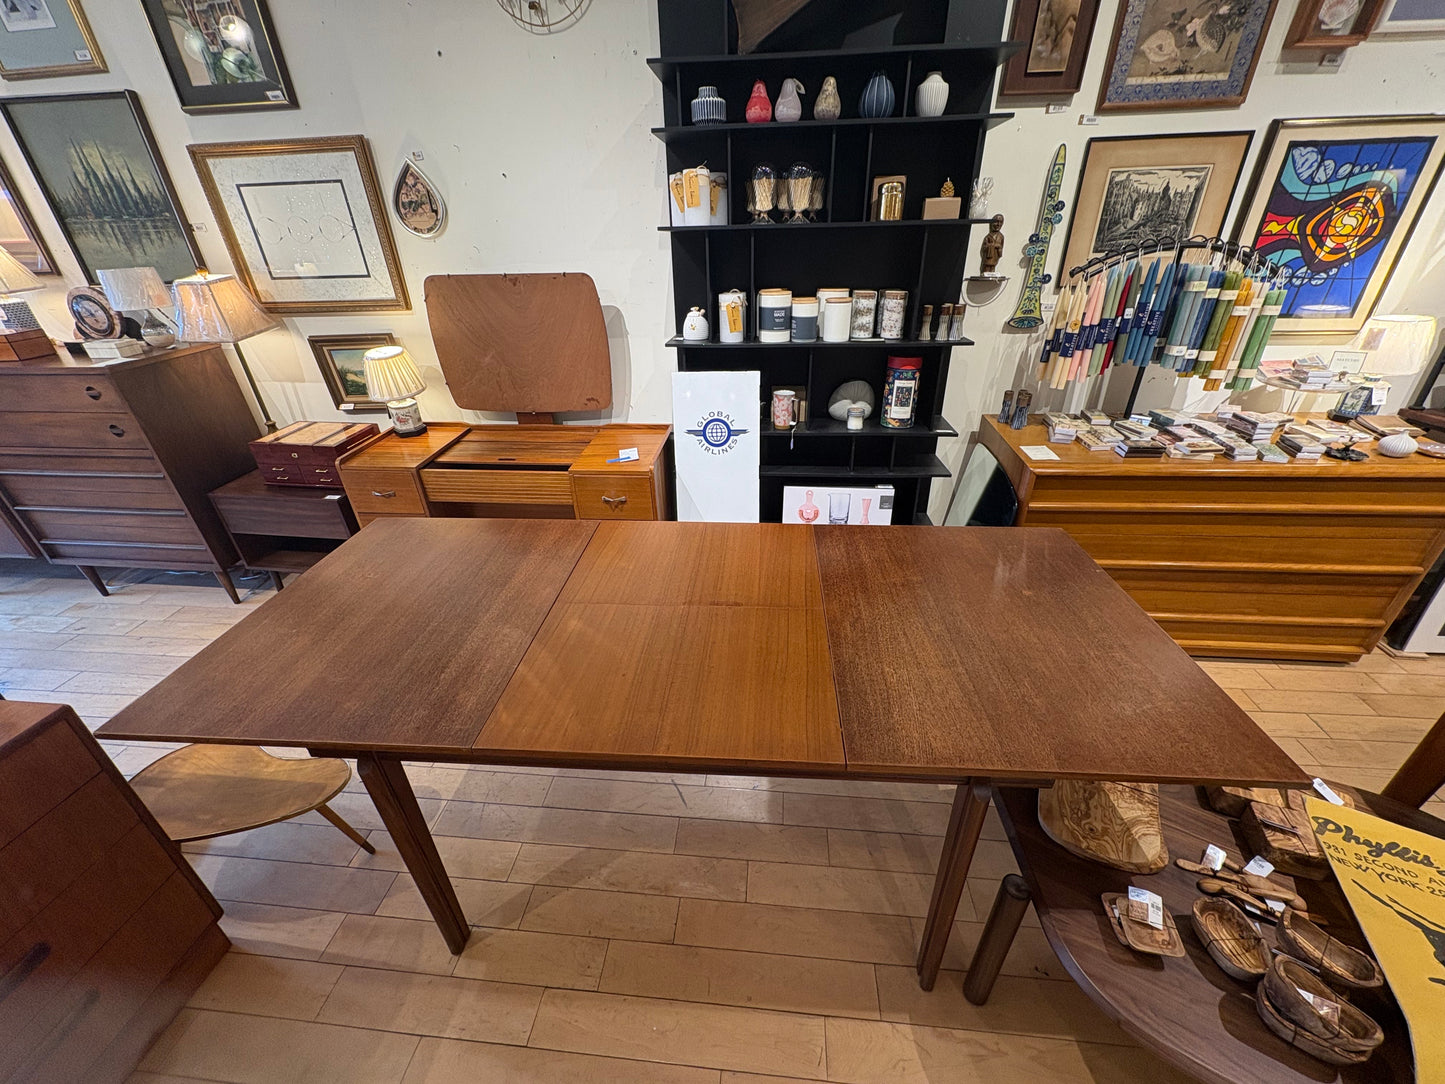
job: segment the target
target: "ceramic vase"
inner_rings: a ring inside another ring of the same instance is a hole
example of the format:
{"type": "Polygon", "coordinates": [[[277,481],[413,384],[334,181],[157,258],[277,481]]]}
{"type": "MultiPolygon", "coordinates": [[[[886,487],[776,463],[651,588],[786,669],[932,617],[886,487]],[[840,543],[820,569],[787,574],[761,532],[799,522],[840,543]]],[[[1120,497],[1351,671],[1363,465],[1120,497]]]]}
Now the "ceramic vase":
{"type": "Polygon", "coordinates": [[[942,77],[941,72],[935,71],[928,73],[927,78],[918,86],[916,94],[916,114],[921,117],[937,117],[943,114],[949,96],[950,86],[942,77]]]}
{"type": "Polygon", "coordinates": [[[878,71],[873,74],[860,98],[859,113],[861,117],[874,119],[888,117],[892,115],[896,101],[894,87],[884,72],[878,71]]]}
{"type": "Polygon", "coordinates": [[[791,77],[784,80],[774,111],[774,118],[780,122],[792,122],[800,120],[802,116],[802,104],[800,96],[805,91],[801,83],[796,79],[791,77]]]}
{"type": "Polygon", "coordinates": [[[748,123],[765,123],[771,120],[773,112],[765,83],[761,80],[756,80],[745,110],[745,118],[748,123]]]}
{"type": "Polygon", "coordinates": [[[830,75],[825,78],[821,89],[815,100],[813,114],[814,120],[836,120],[841,114],[841,102],[835,77],[830,75]]]}
{"type": "Polygon", "coordinates": [[[1381,438],[1377,444],[1377,451],[1383,455],[1398,458],[1404,458],[1414,453],[1418,447],[1417,441],[1406,433],[1399,433],[1381,438]]]}
{"type": "Polygon", "coordinates": [[[682,336],[685,341],[707,341],[709,334],[709,321],[701,308],[693,307],[684,319],[682,336]]]}
{"type": "Polygon", "coordinates": [[[694,125],[720,124],[726,122],[726,104],[715,86],[700,86],[696,97],[691,104],[691,117],[694,125]]]}

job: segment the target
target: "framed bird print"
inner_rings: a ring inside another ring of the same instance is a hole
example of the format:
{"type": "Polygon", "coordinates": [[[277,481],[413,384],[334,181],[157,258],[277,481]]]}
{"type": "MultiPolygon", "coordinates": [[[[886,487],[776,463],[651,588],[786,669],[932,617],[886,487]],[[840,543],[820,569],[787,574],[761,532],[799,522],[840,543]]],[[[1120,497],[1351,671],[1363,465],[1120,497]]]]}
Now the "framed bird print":
{"type": "Polygon", "coordinates": [[[1275,7],[1275,0],[1237,0],[1222,4],[1217,0],[1122,0],[1097,107],[1099,113],[1240,105],[1245,100],[1275,7]]]}
{"type": "Polygon", "coordinates": [[[1445,116],[1387,116],[1274,121],[1261,157],[1234,236],[1287,273],[1287,293],[1276,329],[1281,333],[1352,334],[1359,331],[1373,311],[1437,179],[1445,152],[1445,116]]]}

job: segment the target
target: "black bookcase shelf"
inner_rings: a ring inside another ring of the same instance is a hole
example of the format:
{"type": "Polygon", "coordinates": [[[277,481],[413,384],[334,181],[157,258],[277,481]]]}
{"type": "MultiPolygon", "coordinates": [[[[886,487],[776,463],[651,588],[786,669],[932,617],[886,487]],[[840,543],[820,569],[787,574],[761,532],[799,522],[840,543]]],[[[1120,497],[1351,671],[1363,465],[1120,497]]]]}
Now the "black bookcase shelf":
{"type": "Polygon", "coordinates": [[[759,505],[762,520],[780,520],[785,485],[893,485],[893,523],[926,523],[932,481],[951,474],[937,454],[938,440],[958,434],[941,414],[953,350],[973,342],[919,339],[922,307],[959,301],[970,242],[985,219],[922,219],[923,203],[949,179],[965,202],[980,171],[986,133],[1013,115],[991,111],[996,68],[1022,46],[1001,40],[1005,4],[996,0],[900,0],[902,15],[892,24],[867,5],[828,5],[828,13],[791,21],[753,53],[737,55],[737,31],[730,0],[658,0],[662,56],[647,61],[663,86],[663,124],[652,131],[664,145],[668,174],[704,164],[728,177],[726,225],[660,227],[671,247],[676,328],[694,305],[705,309],[716,337],[718,293],[738,288],[749,296],[749,339],[738,344],[670,339],[680,370],[757,370],[762,374],[758,420],[762,442],[759,505]],[[762,344],[754,338],[757,292],[772,286],[805,297],[824,287],[909,291],[904,340],[762,344]],[[831,392],[848,380],[866,380],[881,405],[887,359],[891,354],[921,358],[916,425],[906,429],[884,428],[874,417],[854,432],[825,413],[831,392]],[[817,223],[752,225],[746,181],[764,161],[780,170],[806,161],[828,180],[817,223]],[[754,80],[762,79],[775,100],[782,80],[793,76],[804,84],[804,117],[811,117],[815,96],[828,74],[837,79],[843,113],[839,120],[746,124],[743,115],[754,80]],[[907,178],[902,221],[869,221],[873,177],[900,174],[907,178]],[[810,421],[791,430],[773,430],[768,404],[774,387],[798,387],[810,406],[810,421]],[[876,70],[888,74],[897,100],[891,118],[858,117],[862,89],[876,70]],[[944,115],[928,119],[915,115],[916,87],[933,70],[951,84],[944,115]],[[689,105],[701,85],[716,86],[727,103],[727,123],[692,126],[689,105]]]}

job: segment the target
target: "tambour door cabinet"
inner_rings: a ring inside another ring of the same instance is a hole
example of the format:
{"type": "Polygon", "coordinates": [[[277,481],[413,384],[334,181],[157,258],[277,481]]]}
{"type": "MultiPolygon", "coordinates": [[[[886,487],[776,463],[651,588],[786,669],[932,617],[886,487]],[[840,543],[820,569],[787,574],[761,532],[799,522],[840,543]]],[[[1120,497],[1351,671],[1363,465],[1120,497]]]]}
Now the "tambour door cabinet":
{"type": "Polygon", "coordinates": [[[1090,452],[1077,444],[1048,444],[1046,426],[1035,423],[1016,431],[985,417],[978,438],[1007,472],[1019,497],[1018,526],[1055,526],[1066,530],[1181,646],[1194,655],[1349,662],[1371,650],[1445,546],[1445,461],[1419,456],[1392,460],[1372,452],[1368,462],[1350,463],[1325,458],[1276,464],[1227,461],[1125,460],[1110,451],[1090,452]],[[1045,444],[1059,459],[1031,460],[1020,448],[1045,444]]]}
{"type": "Polygon", "coordinates": [[[259,431],[220,347],[200,344],[153,352],[138,358],[108,363],[58,357],[0,368],[0,503],[9,507],[47,560],[77,565],[104,594],[95,565],[210,571],[235,598],[227,572],[238,556],[207,494],[255,467],[247,446],[259,431]]]}
{"type": "Polygon", "coordinates": [[[71,709],[65,706],[0,701],[0,980],[0,1081],[36,1084],[125,1081],[155,1037],[164,1030],[229,946],[217,923],[222,910],[71,709]]]}

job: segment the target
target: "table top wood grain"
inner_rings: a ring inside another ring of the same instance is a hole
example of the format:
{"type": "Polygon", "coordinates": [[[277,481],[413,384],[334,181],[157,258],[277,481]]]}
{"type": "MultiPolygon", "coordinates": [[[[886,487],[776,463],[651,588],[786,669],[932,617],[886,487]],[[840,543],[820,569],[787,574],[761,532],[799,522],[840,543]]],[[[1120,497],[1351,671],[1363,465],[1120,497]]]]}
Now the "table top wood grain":
{"type": "Polygon", "coordinates": [[[1027,780],[1079,777],[1254,783],[1303,783],[1300,769],[1062,531],[907,527],[880,529],[753,524],[396,519],[372,524],[114,718],[100,731],[107,738],[231,742],[470,761],[956,779],[974,776],[1027,780]]]}

